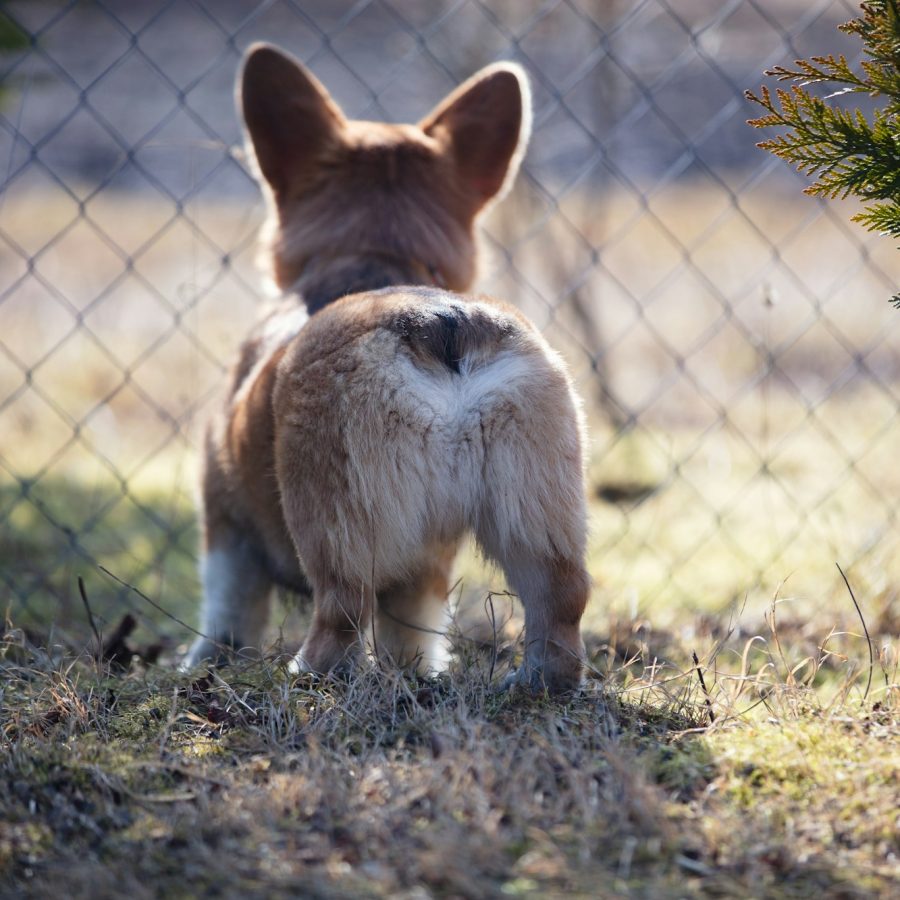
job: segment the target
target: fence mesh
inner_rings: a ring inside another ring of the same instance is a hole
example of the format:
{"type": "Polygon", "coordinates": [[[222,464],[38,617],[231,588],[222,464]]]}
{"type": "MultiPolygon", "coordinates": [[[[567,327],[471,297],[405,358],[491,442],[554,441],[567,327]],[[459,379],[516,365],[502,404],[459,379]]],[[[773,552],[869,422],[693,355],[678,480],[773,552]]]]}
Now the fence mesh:
{"type": "Polygon", "coordinates": [[[897,573],[897,475],[890,456],[898,437],[898,336],[888,297],[897,288],[895,248],[847,224],[849,209],[801,197],[799,179],[754,146],[743,89],[757,87],[765,67],[815,53],[856,51],[834,28],[858,12],[852,4],[825,0],[501,0],[248,2],[237,0],[42,2],[3,3],[0,19],[0,529],[0,576],[17,622],[36,629],[80,619],[75,577],[83,573],[101,619],[135,603],[154,629],[168,627],[142,600],[95,569],[99,563],[181,616],[197,598],[193,467],[203,414],[262,294],[253,256],[262,203],[243,161],[231,89],[241,52],[254,40],[272,40],[307,62],[352,117],[414,121],[473,70],[499,58],[523,63],[534,87],[535,129],[515,192],[486,218],[481,288],[516,302],[568,359],[585,397],[592,428],[592,567],[602,601],[659,618],[672,603],[713,611],[744,595],[766,597],[789,575],[797,591],[818,599],[833,590],[832,562],[855,566],[870,588],[884,591],[897,573]]]}

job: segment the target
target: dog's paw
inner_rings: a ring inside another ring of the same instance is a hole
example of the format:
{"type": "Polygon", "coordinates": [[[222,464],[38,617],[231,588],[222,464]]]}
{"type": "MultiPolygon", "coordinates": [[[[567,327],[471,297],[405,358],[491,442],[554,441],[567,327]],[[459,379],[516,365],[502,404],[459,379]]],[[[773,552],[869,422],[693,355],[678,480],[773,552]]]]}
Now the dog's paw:
{"type": "Polygon", "coordinates": [[[346,656],[337,663],[324,671],[309,662],[300,650],[290,661],[287,666],[287,671],[290,676],[295,677],[309,676],[313,682],[326,681],[347,682],[359,670],[360,662],[355,656],[346,656]]]}
{"type": "Polygon", "coordinates": [[[206,663],[214,665],[219,664],[222,660],[223,654],[221,649],[215,642],[208,638],[201,636],[194,641],[186,655],[179,665],[179,671],[185,673],[189,672],[202,663],[206,663]]]}
{"type": "Polygon", "coordinates": [[[579,690],[583,681],[580,676],[572,677],[567,674],[565,677],[552,677],[543,668],[522,666],[509,671],[498,686],[498,693],[507,692],[514,693],[521,692],[535,697],[547,694],[554,695],[559,695],[579,690]]]}
{"type": "Polygon", "coordinates": [[[525,691],[529,693],[537,693],[534,680],[535,672],[527,673],[524,666],[509,670],[497,687],[497,693],[509,693],[521,691],[525,691]]]}
{"type": "Polygon", "coordinates": [[[287,666],[287,671],[290,676],[298,676],[307,674],[314,675],[319,675],[307,662],[301,653],[297,653],[289,662],[287,666]]]}
{"type": "Polygon", "coordinates": [[[219,643],[209,638],[201,636],[196,639],[179,666],[179,671],[188,672],[200,664],[205,664],[218,667],[228,665],[238,659],[243,660],[259,660],[261,655],[259,650],[251,647],[243,647],[239,648],[226,644],[219,643]]]}

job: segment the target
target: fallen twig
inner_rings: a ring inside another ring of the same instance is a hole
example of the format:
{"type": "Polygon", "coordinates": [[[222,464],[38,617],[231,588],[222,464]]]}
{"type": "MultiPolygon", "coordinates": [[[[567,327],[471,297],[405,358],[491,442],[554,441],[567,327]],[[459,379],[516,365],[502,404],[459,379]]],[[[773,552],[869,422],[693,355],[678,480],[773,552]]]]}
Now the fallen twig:
{"type": "Polygon", "coordinates": [[[692,656],[700,684],[704,694],[710,724],[715,723],[715,715],[713,711],[711,700],[696,652],[692,650],[692,656]]]}

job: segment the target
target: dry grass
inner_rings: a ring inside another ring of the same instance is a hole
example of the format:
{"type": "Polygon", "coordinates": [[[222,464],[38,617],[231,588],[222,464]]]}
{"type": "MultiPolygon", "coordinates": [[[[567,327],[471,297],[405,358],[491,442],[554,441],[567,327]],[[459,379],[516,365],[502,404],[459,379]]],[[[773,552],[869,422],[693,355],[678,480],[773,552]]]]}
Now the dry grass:
{"type": "MultiPolygon", "coordinates": [[[[867,674],[820,651],[807,666],[792,666],[783,656],[789,633],[749,643],[742,664],[728,663],[730,637],[704,665],[706,690],[674,637],[644,634],[635,623],[591,644],[597,671],[580,694],[558,702],[494,692],[490,653],[462,639],[452,672],[426,682],[372,668],[347,684],[288,678],[277,660],[185,675],[139,664],[116,674],[89,659],[46,653],[10,627],[2,646],[2,733],[0,737],[0,877],[17,896],[103,896],[124,891],[137,897],[264,894],[268,896],[612,896],[890,896],[900,883],[897,794],[900,770],[897,657],[887,654],[866,699],[861,697],[867,674]],[[833,678],[816,688],[815,672],[830,664],[833,678]]],[[[498,672],[509,663],[515,647],[500,645],[498,672]]]]}

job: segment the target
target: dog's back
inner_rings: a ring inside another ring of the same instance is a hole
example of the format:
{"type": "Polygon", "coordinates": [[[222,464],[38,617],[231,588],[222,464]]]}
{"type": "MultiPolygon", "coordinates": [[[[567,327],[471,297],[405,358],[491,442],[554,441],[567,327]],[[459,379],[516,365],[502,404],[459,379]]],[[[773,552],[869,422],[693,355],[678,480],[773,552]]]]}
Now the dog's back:
{"type": "MultiPolygon", "coordinates": [[[[206,557],[204,574],[207,634],[240,643],[258,643],[271,583],[311,584],[316,605],[313,623],[296,665],[325,672],[347,663],[361,651],[360,635],[373,623],[376,650],[398,662],[438,667],[450,566],[461,535],[473,530],[485,554],[500,563],[525,605],[527,652],[519,677],[533,687],[565,688],[577,683],[581,666],[579,623],[589,587],[583,566],[585,531],[581,427],[577,403],[563,365],[528,321],[512,308],[493,300],[460,295],[475,275],[474,221],[478,213],[504,190],[515,170],[528,129],[527,84],[515,66],[490,67],[461,87],[416,127],[349,122],[310,74],[271,47],[250,51],[242,82],[242,106],[257,162],[270,194],[274,214],[269,237],[275,279],[292,297],[245,344],[224,413],[211,431],[204,488],[206,557]]],[[[211,653],[212,643],[197,641],[190,661],[211,653]]]]}

